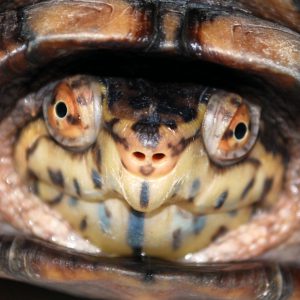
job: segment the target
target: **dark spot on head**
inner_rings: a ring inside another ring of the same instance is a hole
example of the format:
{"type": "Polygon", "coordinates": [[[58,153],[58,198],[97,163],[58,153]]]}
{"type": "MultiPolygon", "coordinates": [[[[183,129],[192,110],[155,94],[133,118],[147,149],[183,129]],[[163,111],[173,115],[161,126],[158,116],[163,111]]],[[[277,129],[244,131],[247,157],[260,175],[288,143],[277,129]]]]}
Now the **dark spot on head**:
{"type": "Polygon", "coordinates": [[[195,216],[193,220],[193,231],[196,236],[198,234],[204,229],[206,221],[206,217],[204,216],[195,216]]]}
{"type": "Polygon", "coordinates": [[[77,196],[81,196],[81,191],[80,186],[76,178],[73,179],[73,184],[75,191],[77,195],[77,196]]]}
{"type": "Polygon", "coordinates": [[[226,200],[228,196],[228,191],[225,191],[221,193],[217,199],[214,207],[216,208],[214,209],[218,209],[222,207],[226,200]]]}
{"type": "Polygon", "coordinates": [[[36,150],[40,140],[39,137],[31,146],[26,149],[26,160],[27,162],[30,158],[30,157],[35,151],[36,150]]]}
{"type": "Polygon", "coordinates": [[[249,192],[252,188],[254,186],[255,178],[252,178],[245,187],[241,195],[241,200],[242,200],[247,196],[249,192]]]}
{"type": "Polygon", "coordinates": [[[182,241],[182,233],[180,228],[176,230],[175,230],[172,235],[173,239],[172,243],[172,247],[175,251],[179,249],[181,245],[182,241]]]}
{"type": "Polygon", "coordinates": [[[59,187],[64,188],[64,178],[62,172],[59,170],[56,171],[51,169],[52,168],[48,168],[48,173],[49,177],[53,184],[59,186],[59,187]]]}
{"type": "Polygon", "coordinates": [[[78,117],[80,116],[74,116],[70,114],[68,114],[66,118],[67,122],[72,125],[79,125],[81,122],[80,118],[78,117]]]}
{"type": "Polygon", "coordinates": [[[190,188],[189,195],[189,199],[194,198],[198,193],[200,188],[201,182],[200,184],[200,179],[196,178],[198,179],[194,179],[190,188]]]}
{"type": "Polygon", "coordinates": [[[144,181],[142,184],[140,192],[140,205],[142,208],[146,208],[148,206],[149,200],[149,185],[148,183],[144,181]]]}
{"type": "Polygon", "coordinates": [[[156,148],[159,143],[161,136],[160,138],[159,130],[160,124],[156,120],[152,120],[152,118],[148,118],[139,121],[132,125],[132,129],[136,134],[141,144],[145,147],[147,147],[156,148]]]}
{"type": "Polygon", "coordinates": [[[263,189],[259,198],[258,202],[265,200],[265,199],[270,191],[272,187],[273,183],[273,178],[266,178],[264,182],[263,189]]]}
{"type": "Polygon", "coordinates": [[[229,231],[228,230],[225,226],[220,226],[218,230],[216,232],[212,237],[211,241],[214,242],[219,238],[229,231]]]}
{"type": "Polygon", "coordinates": [[[100,189],[102,188],[102,180],[100,174],[94,169],[93,168],[91,176],[92,178],[93,184],[94,182],[94,187],[100,189]]]}
{"type": "Polygon", "coordinates": [[[82,220],[80,222],[79,227],[81,231],[82,231],[86,230],[87,226],[87,216],[84,216],[82,220]]]}
{"type": "Polygon", "coordinates": [[[47,204],[51,205],[52,206],[59,204],[62,200],[64,195],[63,193],[60,193],[52,199],[48,201],[47,200],[47,204]]]}
{"type": "Polygon", "coordinates": [[[227,140],[232,138],[233,136],[233,131],[231,129],[227,129],[229,130],[226,130],[222,138],[222,140],[227,140]]]}

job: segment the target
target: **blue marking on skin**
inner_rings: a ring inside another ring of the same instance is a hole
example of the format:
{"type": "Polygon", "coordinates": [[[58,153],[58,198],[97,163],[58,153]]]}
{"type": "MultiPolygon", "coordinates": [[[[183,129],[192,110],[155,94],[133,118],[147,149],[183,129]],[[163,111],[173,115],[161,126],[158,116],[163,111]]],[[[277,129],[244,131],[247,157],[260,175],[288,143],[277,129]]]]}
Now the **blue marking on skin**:
{"type": "Polygon", "coordinates": [[[142,183],[140,194],[140,206],[143,208],[147,207],[149,202],[149,185],[146,181],[142,183]]]}
{"type": "Polygon", "coordinates": [[[196,195],[199,191],[201,183],[200,184],[200,179],[195,179],[192,183],[191,189],[190,193],[192,197],[196,196],[196,195]]]}
{"type": "Polygon", "coordinates": [[[92,178],[94,185],[95,188],[97,188],[101,189],[102,187],[102,179],[100,175],[97,171],[93,169],[92,172],[92,178]]]}
{"type": "Polygon", "coordinates": [[[69,206],[73,207],[77,206],[78,202],[78,199],[73,197],[70,197],[68,200],[68,202],[69,206]]]}
{"type": "Polygon", "coordinates": [[[195,217],[194,220],[193,228],[194,234],[198,234],[204,229],[206,221],[206,217],[205,216],[201,216],[199,217],[195,217]]]}
{"type": "Polygon", "coordinates": [[[133,210],[131,210],[129,216],[129,221],[127,237],[127,241],[129,245],[133,250],[136,254],[140,254],[141,252],[144,240],[144,213],[133,210]]]}
{"type": "Polygon", "coordinates": [[[99,205],[98,212],[100,224],[101,229],[104,233],[108,233],[110,232],[111,224],[110,215],[108,213],[107,208],[106,208],[104,203],[100,203],[99,205]]]}
{"type": "Polygon", "coordinates": [[[228,196],[228,191],[224,191],[226,192],[221,193],[219,197],[218,197],[216,201],[215,208],[218,209],[222,207],[228,196]]]}
{"type": "Polygon", "coordinates": [[[194,179],[190,188],[189,195],[189,199],[187,199],[191,202],[192,202],[194,198],[198,193],[200,189],[201,184],[200,179],[194,179]]]}
{"type": "Polygon", "coordinates": [[[176,196],[179,191],[181,187],[181,182],[179,181],[177,181],[173,187],[172,192],[172,196],[171,196],[172,198],[176,196]]]}
{"type": "Polygon", "coordinates": [[[228,212],[228,215],[233,218],[234,217],[238,214],[238,212],[235,208],[235,210],[232,210],[228,212]]]}

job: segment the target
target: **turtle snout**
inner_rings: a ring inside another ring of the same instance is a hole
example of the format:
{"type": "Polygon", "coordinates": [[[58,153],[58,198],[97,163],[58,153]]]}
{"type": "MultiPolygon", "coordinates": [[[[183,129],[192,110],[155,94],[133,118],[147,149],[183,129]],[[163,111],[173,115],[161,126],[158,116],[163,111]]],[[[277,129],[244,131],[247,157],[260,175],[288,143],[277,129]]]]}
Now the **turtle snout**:
{"type": "Polygon", "coordinates": [[[157,151],[151,149],[147,149],[142,147],[136,148],[130,151],[120,151],[121,160],[125,168],[130,172],[134,174],[149,177],[157,177],[162,176],[168,173],[173,169],[176,164],[177,158],[171,156],[169,152],[165,149],[160,149],[157,151]]]}
{"type": "Polygon", "coordinates": [[[146,144],[141,142],[139,138],[135,135],[132,135],[127,138],[127,147],[120,145],[117,146],[123,166],[131,173],[137,175],[144,177],[151,178],[155,178],[163,176],[167,174],[172,171],[178,161],[179,155],[175,155],[172,147],[172,143],[170,143],[170,137],[164,136],[161,137],[158,143],[154,146],[150,143],[146,144]]]}

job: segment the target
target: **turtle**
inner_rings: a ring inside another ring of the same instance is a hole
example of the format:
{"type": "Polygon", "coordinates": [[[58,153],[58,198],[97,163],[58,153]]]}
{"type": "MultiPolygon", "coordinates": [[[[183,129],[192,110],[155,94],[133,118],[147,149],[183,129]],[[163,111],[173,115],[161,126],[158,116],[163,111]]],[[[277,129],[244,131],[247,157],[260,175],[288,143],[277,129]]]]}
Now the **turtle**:
{"type": "Polygon", "coordinates": [[[300,6],[298,1],[257,0],[250,3],[242,0],[168,1],[94,0],[24,1],[3,1],[0,5],[1,47],[0,79],[1,83],[0,138],[2,145],[0,151],[0,214],[3,222],[0,246],[1,276],[59,289],[72,294],[93,298],[176,298],[231,299],[238,294],[245,299],[297,296],[297,285],[291,288],[299,275],[298,267],[279,264],[297,261],[299,237],[299,142],[298,123],[300,79],[300,6]],[[255,288],[247,286],[249,280],[255,283],[255,288]],[[249,262],[249,258],[263,261],[249,262]]]}

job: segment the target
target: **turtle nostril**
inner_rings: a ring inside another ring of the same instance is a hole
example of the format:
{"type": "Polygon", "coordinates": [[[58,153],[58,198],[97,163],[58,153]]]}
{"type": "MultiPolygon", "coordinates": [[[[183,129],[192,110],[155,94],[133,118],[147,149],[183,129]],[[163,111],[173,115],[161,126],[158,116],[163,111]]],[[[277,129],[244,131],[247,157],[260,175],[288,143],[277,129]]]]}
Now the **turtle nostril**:
{"type": "Polygon", "coordinates": [[[163,145],[157,149],[151,149],[138,145],[138,143],[133,143],[133,146],[129,146],[134,149],[126,149],[121,145],[117,144],[121,162],[126,171],[139,176],[150,178],[157,178],[165,175],[171,171],[175,166],[177,162],[180,155],[173,156],[169,151],[167,146],[163,145]]]}
{"type": "Polygon", "coordinates": [[[152,160],[155,161],[159,161],[165,158],[165,154],[161,153],[156,153],[152,156],[152,160]]]}
{"type": "Polygon", "coordinates": [[[133,152],[133,156],[139,160],[145,160],[145,154],[141,152],[135,151],[137,152],[133,152]]]}

